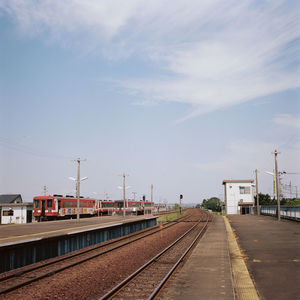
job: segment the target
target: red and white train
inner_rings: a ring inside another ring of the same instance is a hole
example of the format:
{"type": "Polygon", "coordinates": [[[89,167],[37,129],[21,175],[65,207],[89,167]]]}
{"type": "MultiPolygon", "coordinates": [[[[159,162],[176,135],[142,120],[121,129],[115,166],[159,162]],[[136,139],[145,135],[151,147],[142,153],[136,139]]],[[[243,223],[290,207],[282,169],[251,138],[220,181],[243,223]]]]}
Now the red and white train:
{"type": "MultiPolygon", "coordinates": [[[[77,214],[77,198],[70,196],[54,195],[52,196],[37,196],[33,198],[33,216],[36,221],[49,220],[68,218],[76,218],[77,214]]],[[[124,214],[124,203],[122,200],[112,201],[80,197],[79,213],[81,217],[84,217],[100,215],[124,214]]],[[[125,203],[125,214],[134,214],[139,215],[152,213],[154,209],[154,202],[127,200],[125,203]]]]}
{"type": "MultiPolygon", "coordinates": [[[[142,201],[126,200],[125,203],[125,213],[128,214],[134,214],[139,215],[148,214],[152,214],[154,209],[154,202],[142,201]]],[[[115,201],[114,202],[114,213],[119,214],[124,214],[124,201],[122,200],[117,200],[115,201]]]]}

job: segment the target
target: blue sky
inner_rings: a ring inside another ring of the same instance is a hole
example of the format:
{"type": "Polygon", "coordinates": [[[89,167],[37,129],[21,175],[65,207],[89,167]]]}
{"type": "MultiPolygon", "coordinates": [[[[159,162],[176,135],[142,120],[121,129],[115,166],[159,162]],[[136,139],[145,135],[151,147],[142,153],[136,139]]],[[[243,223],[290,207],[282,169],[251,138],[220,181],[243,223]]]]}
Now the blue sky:
{"type": "MultiPolygon", "coordinates": [[[[184,194],[184,202],[199,202],[204,198],[223,195],[222,179],[254,179],[254,169],[258,167],[261,192],[272,193],[272,178],[264,172],[273,170],[274,158],[271,153],[275,148],[280,151],[279,168],[288,172],[300,172],[300,101],[299,44],[300,28],[299,4],[294,1],[190,1],[188,6],[184,1],[73,1],[2,0],[0,4],[0,99],[1,103],[0,150],[0,193],[21,193],[28,202],[47,185],[49,193],[71,193],[75,184],[67,178],[76,175],[76,164],[70,161],[79,156],[88,160],[82,163],[81,174],[90,178],[82,183],[82,195],[103,198],[107,192],[111,199],[121,198],[121,192],[117,188],[122,182],[119,173],[128,172],[129,197],[134,190],[139,197],[143,194],[150,195],[150,184],[154,184],[155,201],[177,201],[179,194],[184,194]]],[[[282,182],[295,184],[300,184],[300,175],[285,175],[282,182]]]]}

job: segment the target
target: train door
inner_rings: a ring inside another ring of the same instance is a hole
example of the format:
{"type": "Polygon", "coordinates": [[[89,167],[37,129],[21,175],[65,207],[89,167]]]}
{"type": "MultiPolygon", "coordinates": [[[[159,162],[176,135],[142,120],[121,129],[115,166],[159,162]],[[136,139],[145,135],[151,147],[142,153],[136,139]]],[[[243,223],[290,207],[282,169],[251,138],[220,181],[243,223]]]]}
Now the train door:
{"type": "Polygon", "coordinates": [[[41,200],[41,216],[45,216],[45,200],[41,200]]]}

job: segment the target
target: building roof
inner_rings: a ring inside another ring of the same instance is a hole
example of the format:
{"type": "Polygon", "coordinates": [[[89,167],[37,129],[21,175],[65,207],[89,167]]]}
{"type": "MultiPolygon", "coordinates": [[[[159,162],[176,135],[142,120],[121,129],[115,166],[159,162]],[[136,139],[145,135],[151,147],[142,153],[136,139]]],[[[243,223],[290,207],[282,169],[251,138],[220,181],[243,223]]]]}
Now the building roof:
{"type": "Polygon", "coordinates": [[[22,199],[21,194],[4,194],[0,195],[0,203],[13,203],[17,200],[16,199],[20,197],[21,199],[21,203],[22,201],[22,199]]]}
{"type": "Polygon", "coordinates": [[[222,184],[225,185],[223,184],[230,183],[254,183],[254,180],[252,179],[248,179],[246,180],[223,180],[222,184]]]}

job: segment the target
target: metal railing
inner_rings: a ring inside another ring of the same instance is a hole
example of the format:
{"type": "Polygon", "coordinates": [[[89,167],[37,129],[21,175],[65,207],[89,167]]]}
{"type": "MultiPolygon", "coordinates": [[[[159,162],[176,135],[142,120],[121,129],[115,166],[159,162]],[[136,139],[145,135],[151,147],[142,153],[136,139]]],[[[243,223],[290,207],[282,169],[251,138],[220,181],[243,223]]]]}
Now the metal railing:
{"type": "MultiPolygon", "coordinates": [[[[293,220],[300,221],[300,206],[281,206],[280,209],[280,214],[281,218],[283,218],[293,220]]],[[[277,216],[277,206],[273,205],[265,205],[267,206],[262,206],[260,207],[260,211],[261,215],[277,216]]]]}

